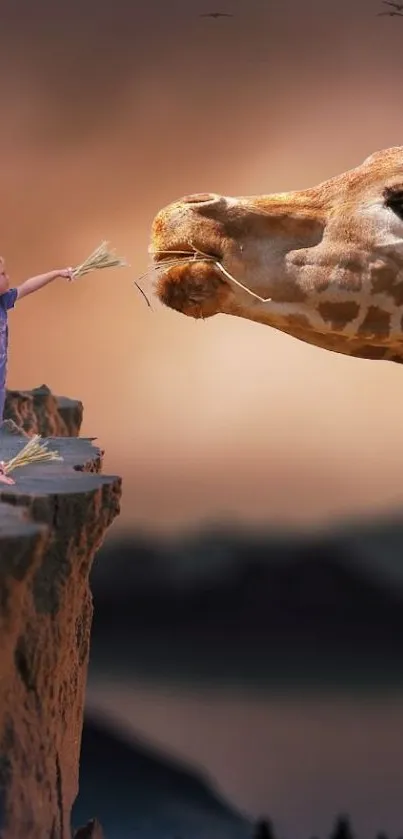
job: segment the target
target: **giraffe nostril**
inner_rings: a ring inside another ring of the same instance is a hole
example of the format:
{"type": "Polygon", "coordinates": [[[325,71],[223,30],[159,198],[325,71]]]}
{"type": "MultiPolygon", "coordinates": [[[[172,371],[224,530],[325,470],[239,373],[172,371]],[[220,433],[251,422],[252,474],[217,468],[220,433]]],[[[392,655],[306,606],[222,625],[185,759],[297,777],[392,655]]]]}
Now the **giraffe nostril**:
{"type": "Polygon", "coordinates": [[[203,204],[207,203],[211,204],[216,203],[220,201],[220,197],[214,194],[206,193],[198,193],[196,194],[186,195],[181,199],[181,203],[192,204],[203,204]]]}

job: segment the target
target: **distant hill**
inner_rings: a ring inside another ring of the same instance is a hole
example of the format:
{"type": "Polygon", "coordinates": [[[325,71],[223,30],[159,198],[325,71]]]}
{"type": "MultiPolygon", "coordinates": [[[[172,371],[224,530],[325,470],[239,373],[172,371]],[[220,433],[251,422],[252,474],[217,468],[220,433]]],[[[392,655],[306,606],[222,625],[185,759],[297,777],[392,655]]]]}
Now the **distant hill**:
{"type": "MultiPolygon", "coordinates": [[[[200,839],[280,839],[269,820],[261,819],[254,823],[228,804],[201,773],[161,753],[149,746],[120,734],[119,729],[103,718],[87,714],[84,723],[80,767],[80,792],[73,808],[73,827],[77,828],[95,817],[101,822],[105,839],[200,839]]],[[[356,834],[347,817],[339,815],[326,839],[355,839],[356,834]]],[[[372,839],[389,839],[380,830],[372,839]]]]}
{"type": "Polygon", "coordinates": [[[245,679],[251,673],[276,677],[292,671],[295,678],[308,677],[309,671],[320,673],[322,679],[337,678],[338,667],[354,674],[358,662],[360,679],[366,668],[389,671],[395,681],[403,680],[400,666],[403,631],[403,517],[384,522],[365,522],[315,534],[258,533],[237,529],[214,528],[174,540],[164,541],[142,535],[106,544],[99,553],[92,574],[95,609],[91,660],[98,662],[112,636],[119,636],[125,643],[113,641],[114,654],[130,645],[132,666],[151,672],[154,658],[167,661],[165,666],[188,669],[196,660],[195,672],[202,677],[204,667],[209,674],[239,671],[245,679]]]}
{"type": "Polygon", "coordinates": [[[252,839],[252,823],[223,800],[202,774],[137,741],[130,741],[105,720],[87,716],[84,724],[80,766],[80,792],[73,810],[73,822],[75,827],[86,823],[89,818],[96,816],[102,825],[106,839],[197,839],[252,839]]]}
{"type": "Polygon", "coordinates": [[[401,593],[403,602],[403,514],[381,519],[346,522],[334,527],[316,531],[246,529],[238,526],[210,526],[193,533],[170,539],[155,538],[150,534],[141,533],[117,540],[109,539],[99,552],[92,576],[92,581],[98,595],[111,600],[115,593],[131,590],[189,590],[204,584],[229,577],[238,566],[253,560],[258,563],[288,565],[310,558],[313,563],[323,563],[328,560],[359,572],[362,577],[401,593]]]}

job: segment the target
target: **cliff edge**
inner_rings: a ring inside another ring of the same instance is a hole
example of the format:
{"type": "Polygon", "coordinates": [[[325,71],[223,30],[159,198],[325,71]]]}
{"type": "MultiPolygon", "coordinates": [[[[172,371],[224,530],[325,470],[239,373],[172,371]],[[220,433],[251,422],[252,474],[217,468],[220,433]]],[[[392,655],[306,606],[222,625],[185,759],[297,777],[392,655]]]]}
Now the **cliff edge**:
{"type": "Polygon", "coordinates": [[[83,415],[83,405],[80,401],[53,395],[50,389],[44,384],[30,391],[14,390],[7,390],[6,395],[4,414],[5,420],[10,420],[29,435],[39,434],[44,437],[62,437],[69,436],[74,437],[78,436],[81,426],[83,415]]]}
{"type": "MultiPolygon", "coordinates": [[[[14,473],[15,485],[0,485],[0,839],[71,839],[71,809],[78,790],[79,759],[93,606],[89,585],[89,575],[94,556],[112,522],[119,512],[121,481],[119,477],[101,475],[102,453],[90,440],[77,437],[82,419],[82,404],[55,396],[44,386],[31,392],[13,391],[8,393],[4,422],[0,427],[0,459],[9,460],[26,442],[28,433],[47,433],[49,446],[62,454],[64,461],[24,467],[14,473]],[[54,429],[58,436],[50,437],[54,429]]],[[[97,825],[88,823],[89,835],[98,835],[97,825]]]]}

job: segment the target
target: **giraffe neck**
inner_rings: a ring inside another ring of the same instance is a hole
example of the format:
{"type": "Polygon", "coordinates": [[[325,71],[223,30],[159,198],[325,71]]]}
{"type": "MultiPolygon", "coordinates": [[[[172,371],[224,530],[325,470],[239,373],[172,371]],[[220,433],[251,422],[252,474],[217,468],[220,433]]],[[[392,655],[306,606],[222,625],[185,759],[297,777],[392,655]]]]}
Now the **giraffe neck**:
{"type": "Polygon", "coordinates": [[[304,288],[300,300],[296,300],[295,291],[288,296],[292,299],[284,299],[285,295],[279,292],[280,300],[272,299],[266,303],[250,301],[248,307],[230,304],[228,313],[245,317],[251,320],[269,325],[303,341],[319,347],[352,356],[385,359],[403,355],[403,270],[395,265],[387,265],[383,262],[372,264],[366,275],[357,272],[348,277],[344,275],[341,282],[329,275],[325,287],[320,282],[308,290],[304,288]]]}

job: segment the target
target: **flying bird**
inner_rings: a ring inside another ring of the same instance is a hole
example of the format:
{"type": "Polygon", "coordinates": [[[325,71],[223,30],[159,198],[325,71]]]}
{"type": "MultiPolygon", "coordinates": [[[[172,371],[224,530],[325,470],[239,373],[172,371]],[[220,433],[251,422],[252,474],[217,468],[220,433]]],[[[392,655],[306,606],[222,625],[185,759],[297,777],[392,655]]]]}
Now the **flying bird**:
{"type": "Polygon", "coordinates": [[[234,17],[234,15],[228,13],[218,12],[209,12],[211,13],[206,13],[198,15],[201,17],[210,17],[216,19],[222,17],[234,17]]]}

